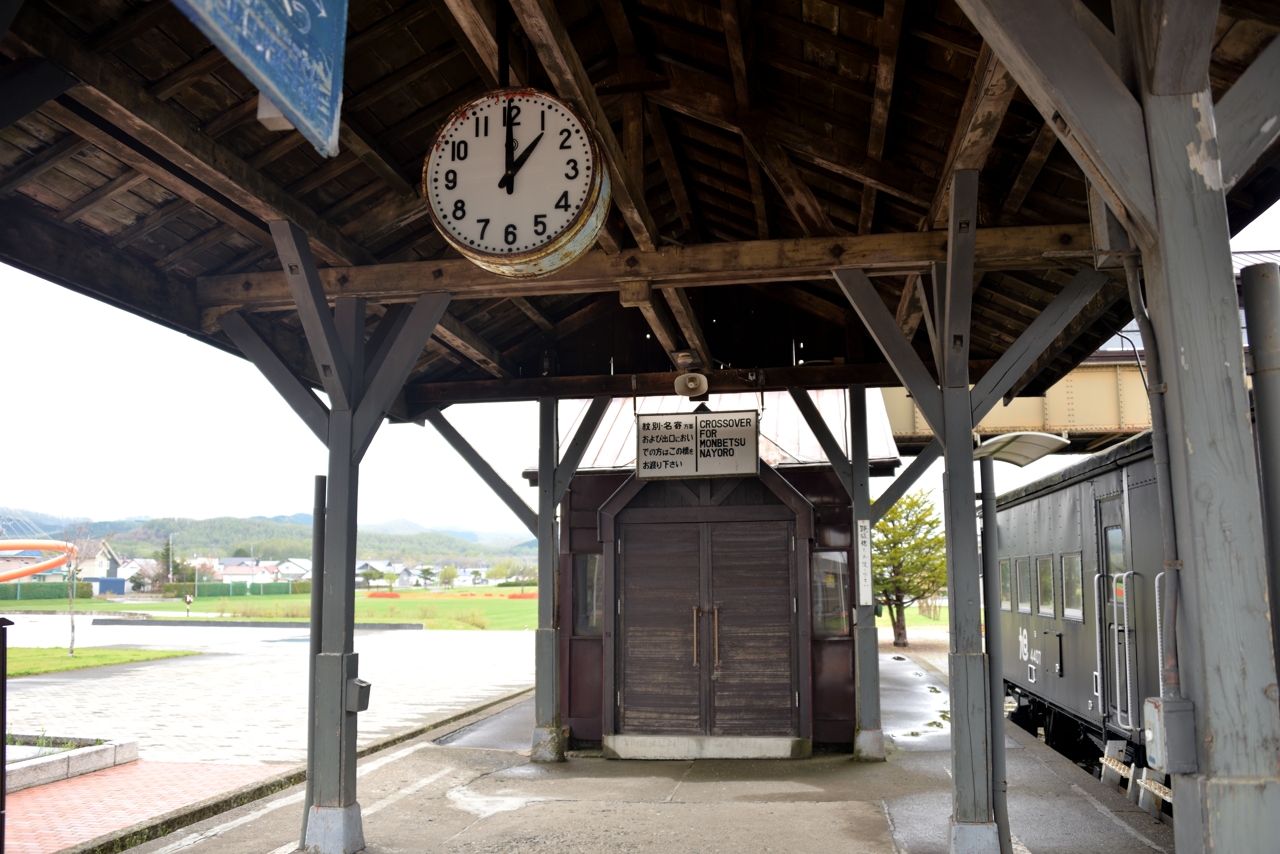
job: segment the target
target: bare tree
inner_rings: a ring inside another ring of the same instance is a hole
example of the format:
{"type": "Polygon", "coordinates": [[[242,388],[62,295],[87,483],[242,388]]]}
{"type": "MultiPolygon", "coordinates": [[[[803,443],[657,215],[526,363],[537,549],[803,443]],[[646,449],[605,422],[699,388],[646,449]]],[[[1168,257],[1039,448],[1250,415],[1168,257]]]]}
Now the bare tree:
{"type": "Polygon", "coordinates": [[[66,576],[67,580],[70,633],[68,652],[69,657],[74,656],[75,645],[74,601],[76,590],[76,581],[81,564],[91,551],[96,555],[95,545],[99,550],[106,540],[97,541],[90,539],[90,528],[87,523],[76,526],[68,531],[68,541],[74,546],[74,550],[68,555],[66,576]]]}

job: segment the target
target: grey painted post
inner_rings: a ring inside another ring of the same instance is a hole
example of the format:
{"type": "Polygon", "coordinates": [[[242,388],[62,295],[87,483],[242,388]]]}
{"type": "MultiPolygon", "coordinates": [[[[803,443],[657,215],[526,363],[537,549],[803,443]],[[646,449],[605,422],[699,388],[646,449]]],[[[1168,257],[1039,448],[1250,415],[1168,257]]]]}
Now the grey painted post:
{"type": "MultiPolygon", "coordinates": [[[[854,751],[855,758],[864,761],[884,761],[886,757],[881,718],[878,660],[878,643],[874,612],[874,601],[856,601],[856,623],[854,630],[856,718],[857,724],[854,751]]],[[[851,583],[856,588],[856,551],[859,520],[873,525],[870,518],[869,465],[867,439],[866,388],[860,384],[849,388],[850,436],[849,452],[853,481],[853,517],[852,542],[856,548],[851,583]]]]}
{"type": "Polygon", "coordinates": [[[301,835],[301,845],[305,846],[310,810],[315,803],[314,786],[316,771],[315,759],[316,717],[316,689],[315,670],[317,658],[321,651],[321,622],[323,607],[323,570],[327,481],[326,476],[318,475],[315,479],[315,489],[313,507],[313,530],[309,633],[307,737],[307,779],[301,835]]]}
{"type": "Polygon", "coordinates": [[[538,626],[535,642],[535,723],[531,759],[540,762],[563,762],[565,746],[560,723],[559,692],[559,654],[558,631],[555,624],[556,582],[559,552],[556,535],[555,474],[559,458],[558,401],[553,398],[539,399],[538,610],[538,626]]]}
{"type": "Polygon", "coordinates": [[[1008,816],[1004,721],[1004,697],[1001,624],[1001,587],[994,466],[993,457],[985,456],[980,461],[980,474],[983,522],[982,529],[982,551],[985,634],[989,671],[991,714],[991,765],[993,809],[999,836],[1001,854],[1013,854],[1008,816]]]}
{"type": "Polygon", "coordinates": [[[315,806],[308,820],[308,841],[341,839],[345,850],[357,851],[365,847],[360,810],[356,798],[356,767],[357,713],[346,708],[346,685],[358,676],[358,658],[353,651],[356,534],[359,464],[354,460],[353,406],[360,398],[359,382],[363,374],[364,324],[364,300],[340,297],[335,303],[334,320],[352,382],[345,409],[338,406],[344,402],[333,399],[329,419],[328,499],[324,564],[321,652],[316,659],[316,757],[315,806]]]}
{"type": "MultiPolygon", "coordinates": [[[[1198,772],[1173,776],[1175,844],[1179,854],[1251,850],[1280,836],[1280,717],[1267,594],[1263,518],[1243,380],[1242,345],[1211,94],[1207,88],[1202,92],[1158,96],[1141,93],[1159,231],[1154,243],[1142,246],[1151,317],[1159,348],[1172,364],[1165,373],[1170,472],[1182,570],[1178,646],[1182,693],[1194,703],[1198,772]]],[[[1117,35],[1129,37],[1130,55],[1139,59],[1137,5],[1128,3],[1131,24],[1117,15],[1117,35]]]]}
{"type": "Polygon", "coordinates": [[[1280,268],[1274,263],[1247,266],[1240,272],[1249,344],[1255,421],[1254,429],[1261,476],[1267,555],[1267,570],[1274,656],[1280,663],[1280,268]]]}
{"type": "Polygon", "coordinates": [[[948,241],[947,276],[939,348],[945,360],[941,370],[946,471],[944,498],[951,649],[949,663],[952,722],[953,810],[951,828],[951,852],[999,852],[998,836],[992,819],[989,744],[990,727],[986,656],[983,651],[980,623],[980,597],[973,461],[972,414],[968,370],[971,304],[974,279],[974,243],[977,226],[978,170],[957,170],[952,181],[948,241]]]}

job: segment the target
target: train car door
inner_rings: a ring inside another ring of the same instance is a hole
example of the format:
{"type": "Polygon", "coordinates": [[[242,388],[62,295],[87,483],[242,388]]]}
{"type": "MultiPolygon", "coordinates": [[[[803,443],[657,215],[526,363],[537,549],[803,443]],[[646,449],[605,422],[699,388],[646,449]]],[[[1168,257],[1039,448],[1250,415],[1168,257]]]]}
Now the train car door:
{"type": "Polygon", "coordinates": [[[1108,718],[1118,727],[1130,730],[1135,728],[1134,669],[1134,573],[1129,566],[1123,494],[1098,500],[1099,542],[1099,572],[1095,579],[1095,606],[1098,658],[1095,676],[1095,693],[1108,718]]]}

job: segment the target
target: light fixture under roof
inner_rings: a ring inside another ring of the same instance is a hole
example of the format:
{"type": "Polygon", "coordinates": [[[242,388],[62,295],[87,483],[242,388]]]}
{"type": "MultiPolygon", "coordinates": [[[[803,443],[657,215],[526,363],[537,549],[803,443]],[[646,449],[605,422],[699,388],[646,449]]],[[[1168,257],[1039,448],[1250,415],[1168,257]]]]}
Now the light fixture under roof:
{"type": "Polygon", "coordinates": [[[978,459],[989,456],[996,460],[1014,464],[1022,467],[1050,454],[1058,452],[1069,446],[1069,440],[1057,435],[1039,432],[1016,432],[997,436],[980,445],[974,452],[974,458],[978,459]]]}

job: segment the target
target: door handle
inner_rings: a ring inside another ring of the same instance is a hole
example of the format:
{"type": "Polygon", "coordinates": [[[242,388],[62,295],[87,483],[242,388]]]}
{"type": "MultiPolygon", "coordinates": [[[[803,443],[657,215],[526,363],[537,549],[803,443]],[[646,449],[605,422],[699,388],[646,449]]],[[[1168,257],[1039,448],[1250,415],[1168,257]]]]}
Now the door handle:
{"type": "Polygon", "coordinates": [[[698,605],[692,606],[693,616],[693,647],[692,651],[693,659],[693,666],[695,669],[699,668],[698,641],[698,627],[701,610],[698,605]]]}
{"type": "Polygon", "coordinates": [[[713,607],[713,640],[714,662],[714,669],[718,671],[721,667],[719,647],[719,626],[718,624],[719,610],[718,604],[713,607]]]}

